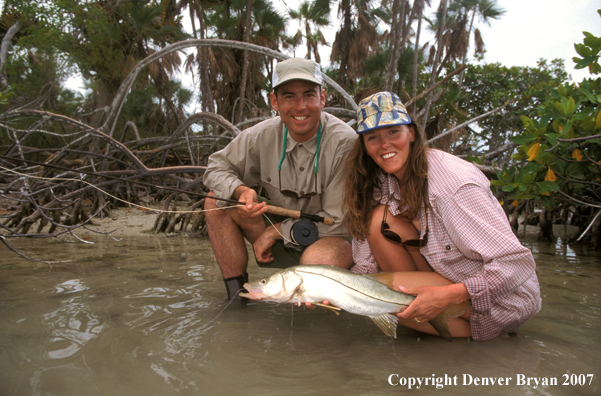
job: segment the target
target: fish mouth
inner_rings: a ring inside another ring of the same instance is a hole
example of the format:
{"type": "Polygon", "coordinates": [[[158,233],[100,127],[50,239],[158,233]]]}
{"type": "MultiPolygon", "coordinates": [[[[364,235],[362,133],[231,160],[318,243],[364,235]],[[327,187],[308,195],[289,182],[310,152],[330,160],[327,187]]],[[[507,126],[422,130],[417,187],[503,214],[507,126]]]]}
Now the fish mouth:
{"type": "Polygon", "coordinates": [[[251,300],[259,300],[260,298],[259,296],[255,295],[253,291],[251,286],[247,283],[246,282],[243,286],[243,288],[248,292],[240,292],[239,295],[241,297],[247,298],[251,300]]]}

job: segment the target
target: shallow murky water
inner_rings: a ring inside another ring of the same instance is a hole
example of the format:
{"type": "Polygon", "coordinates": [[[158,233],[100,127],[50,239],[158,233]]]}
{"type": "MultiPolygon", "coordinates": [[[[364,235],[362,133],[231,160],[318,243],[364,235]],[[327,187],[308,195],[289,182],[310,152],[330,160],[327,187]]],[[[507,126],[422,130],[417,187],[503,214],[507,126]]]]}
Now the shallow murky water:
{"type": "MultiPolygon", "coordinates": [[[[519,329],[520,337],[482,342],[456,339],[451,343],[402,328],[395,342],[389,339],[366,318],[345,313],[337,316],[323,309],[314,310],[264,303],[251,303],[245,308],[226,306],[224,287],[208,241],[189,237],[168,238],[148,236],[116,241],[94,237],[95,245],[44,240],[13,241],[14,246],[31,256],[47,260],[72,260],[68,263],[42,264],[24,260],[4,248],[0,262],[0,395],[378,395],[411,394],[492,395],[585,395],[601,393],[601,302],[601,254],[559,246],[529,244],[535,254],[543,297],[543,310],[519,329]]],[[[251,265],[251,280],[271,273],[251,265]]]]}

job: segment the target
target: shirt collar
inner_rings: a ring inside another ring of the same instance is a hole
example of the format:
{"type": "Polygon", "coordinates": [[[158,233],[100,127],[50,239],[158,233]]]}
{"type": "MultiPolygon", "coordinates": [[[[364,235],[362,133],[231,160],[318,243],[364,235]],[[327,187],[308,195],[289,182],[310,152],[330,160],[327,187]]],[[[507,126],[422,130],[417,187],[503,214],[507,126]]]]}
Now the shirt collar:
{"type": "MultiPolygon", "coordinates": [[[[290,133],[287,133],[286,153],[289,153],[294,150],[296,146],[303,147],[312,154],[316,154],[317,146],[317,133],[307,141],[302,143],[296,142],[290,135],[290,133]]],[[[282,134],[284,133],[285,125],[282,125],[282,134]]],[[[322,129],[322,141],[323,139],[323,127],[322,129]]]]}

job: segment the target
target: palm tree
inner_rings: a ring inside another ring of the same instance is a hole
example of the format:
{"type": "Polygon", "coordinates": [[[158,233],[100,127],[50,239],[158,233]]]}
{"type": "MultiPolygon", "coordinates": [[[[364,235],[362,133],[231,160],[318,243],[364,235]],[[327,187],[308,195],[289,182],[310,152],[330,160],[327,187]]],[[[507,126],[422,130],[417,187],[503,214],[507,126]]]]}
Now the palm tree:
{"type": "MultiPolygon", "coordinates": [[[[438,47],[436,48],[434,53],[431,52],[430,58],[432,59],[429,86],[433,85],[438,75],[436,72],[444,48],[444,44],[443,40],[447,15],[448,0],[442,0],[439,6],[438,14],[440,22],[437,31],[437,39],[436,39],[438,47]]],[[[424,112],[422,125],[425,130],[429,114],[429,110],[434,97],[433,93],[429,93],[424,112]]]]}
{"type": "MultiPolygon", "coordinates": [[[[477,14],[486,25],[490,26],[491,20],[500,18],[505,12],[505,10],[497,6],[496,0],[457,0],[451,7],[452,12],[456,7],[458,12],[462,14],[463,25],[465,25],[470,12],[471,14],[469,25],[467,28],[465,36],[468,42],[463,53],[462,60],[462,66],[466,64],[469,44],[469,38],[473,29],[473,36],[476,54],[484,54],[484,43],[479,29],[474,27],[474,21],[477,14]]],[[[464,79],[465,71],[462,71],[460,76],[459,87],[461,87],[464,79]]]]}
{"type": "MultiPolygon", "coordinates": [[[[198,65],[200,80],[201,111],[215,112],[215,108],[211,89],[210,64],[209,59],[210,53],[208,48],[204,47],[198,48],[197,56],[190,55],[186,61],[186,71],[192,71],[195,64],[198,65]]],[[[210,9],[212,0],[179,0],[178,5],[180,11],[184,6],[189,6],[190,19],[192,24],[194,38],[205,39],[206,32],[205,21],[206,16],[204,10],[210,9]],[[195,22],[198,18],[199,29],[196,29],[195,22]]],[[[207,130],[208,126],[205,121],[203,130],[207,130]]]]}
{"type": "MultiPolygon", "coordinates": [[[[418,64],[419,46],[421,31],[423,11],[426,4],[430,7],[430,0],[414,0],[413,11],[415,12],[418,23],[417,28],[415,34],[413,66],[413,71],[412,92],[411,96],[415,97],[417,93],[418,69],[418,64]]],[[[413,111],[415,112],[416,103],[413,106],[413,111]]]]}
{"type": "Polygon", "coordinates": [[[444,58],[433,70],[435,76],[438,76],[444,64],[451,61],[455,62],[459,59],[462,60],[461,64],[465,66],[470,45],[470,39],[473,33],[475,48],[476,53],[484,54],[484,44],[479,30],[474,25],[475,17],[479,15],[481,20],[489,26],[492,19],[497,19],[504,14],[505,11],[497,6],[496,0],[455,0],[450,3],[448,7],[448,11],[444,16],[440,10],[436,21],[429,21],[431,25],[431,29],[442,33],[442,38],[437,40],[438,47],[437,54],[441,56],[444,52],[444,58]],[[444,24],[438,23],[444,19],[444,24]]]}
{"type": "MultiPolygon", "coordinates": [[[[249,51],[243,51],[243,58],[241,74],[241,79],[239,99],[244,100],[246,96],[246,91],[249,57],[249,51]]],[[[244,29],[244,42],[250,42],[250,35],[252,27],[251,25],[252,21],[252,14],[253,0],[249,0],[246,9],[246,15],[244,29]]],[[[242,102],[238,107],[235,119],[238,123],[239,122],[243,121],[242,117],[243,115],[244,105],[242,102]]]]}
{"type": "MultiPolygon", "coordinates": [[[[248,70],[244,97],[240,97],[244,56],[243,51],[215,47],[207,50],[211,73],[211,89],[213,93],[217,113],[227,119],[235,119],[238,107],[243,107],[246,114],[252,113],[255,117],[270,111],[262,91],[269,89],[271,59],[254,53],[248,55],[248,70]]],[[[247,17],[248,0],[220,0],[212,3],[209,9],[205,9],[205,21],[206,37],[240,41],[244,40],[245,31],[249,31],[248,42],[268,48],[276,50],[286,38],[284,34],[285,30],[285,19],[277,13],[268,0],[252,0],[252,16],[250,30],[245,29],[247,17]]]]}
{"type": "MultiPolygon", "coordinates": [[[[465,66],[471,38],[473,32],[476,53],[484,54],[484,44],[479,30],[474,27],[475,17],[479,15],[483,22],[487,24],[503,15],[505,11],[497,6],[496,0],[455,0],[448,5],[448,12],[441,7],[448,0],[443,0],[437,16],[437,20],[430,22],[432,29],[437,31],[437,45],[434,62],[432,63],[430,84],[433,84],[445,65],[451,62],[454,67],[459,67],[457,60],[461,60],[461,64],[465,66]]],[[[423,122],[424,128],[427,122],[428,112],[433,96],[431,95],[426,106],[426,110],[423,122]]],[[[460,76],[460,87],[463,80],[464,72],[460,76]]]]}
{"type": "Polygon", "coordinates": [[[327,45],[327,42],[321,30],[322,27],[327,27],[330,23],[329,17],[330,11],[330,5],[329,0],[316,0],[312,3],[306,0],[300,4],[298,9],[289,11],[290,18],[294,20],[298,20],[300,25],[296,37],[302,36],[306,39],[307,50],[306,59],[312,59],[312,55],[317,63],[321,63],[321,58],[318,49],[318,44],[327,45]],[[312,26],[315,31],[313,33],[312,26]]]}
{"type": "MultiPolygon", "coordinates": [[[[101,108],[110,104],[115,96],[118,88],[136,63],[154,52],[153,47],[161,47],[169,43],[182,40],[188,37],[181,29],[182,28],[168,0],[163,0],[159,3],[147,4],[140,0],[133,0],[128,2],[105,2],[92,5],[82,4],[73,9],[73,31],[70,43],[72,52],[78,59],[78,63],[84,77],[96,79],[98,88],[93,95],[92,108],[101,108]],[[94,24],[90,24],[88,19],[98,21],[94,24]]],[[[178,70],[181,63],[180,57],[176,53],[153,64],[149,69],[149,74],[157,88],[157,92],[166,100],[170,100],[169,83],[168,75],[178,70]]],[[[89,123],[94,126],[100,126],[102,113],[97,113],[89,123]]],[[[172,115],[177,119],[175,110],[172,115]]]]}
{"type": "Polygon", "coordinates": [[[406,18],[409,4],[406,0],[393,0],[393,3],[391,11],[391,16],[388,57],[386,68],[385,81],[383,89],[387,91],[392,91],[395,78],[398,61],[404,48],[406,36],[406,32],[411,24],[411,18],[406,18]]]}
{"type": "Polygon", "coordinates": [[[365,63],[368,58],[375,55],[381,50],[380,45],[382,38],[376,28],[379,21],[385,18],[385,11],[381,8],[372,8],[367,0],[340,0],[338,14],[342,21],[341,28],[336,34],[335,40],[332,46],[330,61],[339,64],[337,80],[339,84],[350,92],[354,91],[356,83],[362,78],[365,63]]]}

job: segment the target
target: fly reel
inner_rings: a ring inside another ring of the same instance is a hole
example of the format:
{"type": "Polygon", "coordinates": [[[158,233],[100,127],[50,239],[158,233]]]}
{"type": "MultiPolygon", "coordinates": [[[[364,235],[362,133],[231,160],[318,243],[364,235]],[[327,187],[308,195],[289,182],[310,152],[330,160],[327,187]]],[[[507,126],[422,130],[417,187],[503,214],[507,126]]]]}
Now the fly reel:
{"type": "Polygon", "coordinates": [[[317,241],[318,237],[318,229],[315,223],[309,220],[305,219],[301,219],[292,226],[291,233],[292,240],[298,244],[305,247],[310,245],[317,241]]]}

